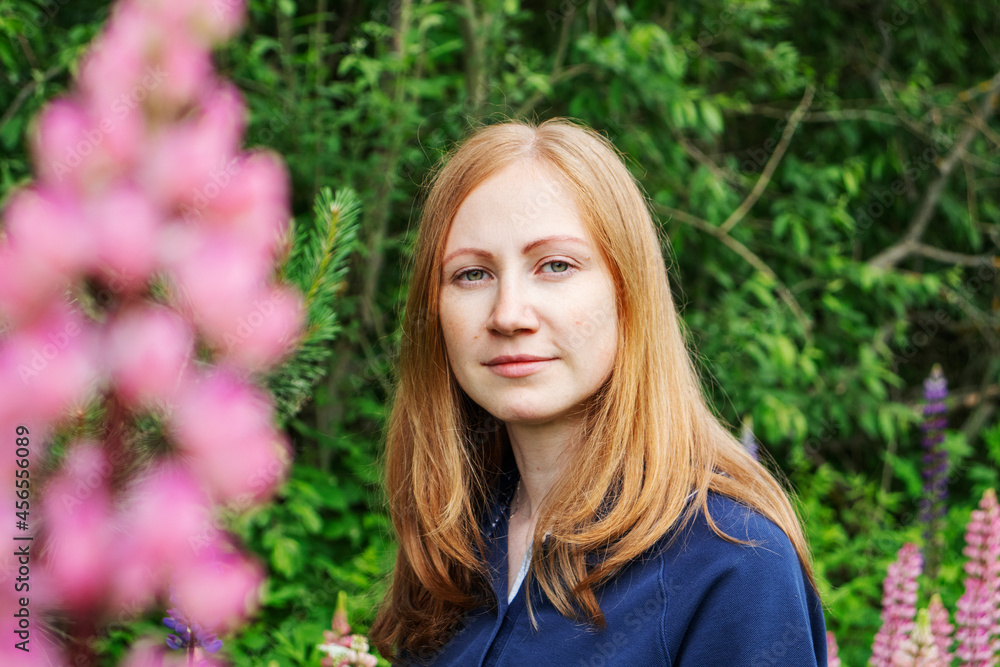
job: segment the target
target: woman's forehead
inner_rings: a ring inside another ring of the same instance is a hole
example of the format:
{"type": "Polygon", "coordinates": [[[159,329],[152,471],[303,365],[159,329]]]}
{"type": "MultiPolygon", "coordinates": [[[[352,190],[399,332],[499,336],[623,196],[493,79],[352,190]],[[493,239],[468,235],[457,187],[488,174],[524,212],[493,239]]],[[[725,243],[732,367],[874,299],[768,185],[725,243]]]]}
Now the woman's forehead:
{"type": "Polygon", "coordinates": [[[477,236],[495,237],[503,233],[522,240],[529,236],[558,233],[558,228],[573,228],[579,233],[585,233],[583,220],[572,192],[561,179],[551,173],[551,168],[543,168],[527,163],[516,163],[497,172],[473,189],[458,208],[449,230],[449,244],[454,237],[477,236]]]}

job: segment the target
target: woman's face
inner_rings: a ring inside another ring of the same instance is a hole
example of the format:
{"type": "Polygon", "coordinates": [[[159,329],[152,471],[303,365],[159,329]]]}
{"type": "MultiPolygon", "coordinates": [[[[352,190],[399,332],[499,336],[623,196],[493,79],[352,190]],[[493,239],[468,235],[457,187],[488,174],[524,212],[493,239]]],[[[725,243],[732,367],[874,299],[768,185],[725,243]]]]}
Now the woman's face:
{"type": "Polygon", "coordinates": [[[458,209],[447,238],[442,268],[439,312],[450,365],[461,387],[479,405],[502,422],[546,423],[568,415],[601,386],[613,370],[617,343],[617,318],[613,280],[576,207],[569,190],[551,175],[547,166],[523,160],[494,174],[471,192],[458,209]],[[526,355],[542,360],[533,362],[497,363],[499,357],[526,355]]]}

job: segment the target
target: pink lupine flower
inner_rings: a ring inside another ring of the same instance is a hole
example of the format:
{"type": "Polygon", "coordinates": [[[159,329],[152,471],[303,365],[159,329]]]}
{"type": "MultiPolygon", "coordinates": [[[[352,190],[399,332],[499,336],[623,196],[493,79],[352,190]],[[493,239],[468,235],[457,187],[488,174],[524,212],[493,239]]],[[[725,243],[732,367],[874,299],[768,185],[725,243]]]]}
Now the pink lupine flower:
{"type": "Polygon", "coordinates": [[[191,564],[174,572],[172,589],[180,607],[184,609],[185,616],[208,631],[218,633],[235,627],[253,613],[259,601],[259,588],[263,580],[263,572],[259,565],[221,543],[216,543],[199,551],[197,557],[191,564]]]}
{"type": "Polygon", "coordinates": [[[831,630],[826,632],[827,649],[828,667],[841,667],[841,661],[838,655],[838,647],[835,636],[831,630]]]}
{"type": "Polygon", "coordinates": [[[113,470],[99,444],[91,442],[79,442],[74,445],[67,455],[62,472],[52,479],[46,489],[42,504],[42,515],[48,535],[44,567],[60,594],[64,604],[75,609],[86,609],[101,599],[107,589],[112,573],[109,556],[115,549],[110,501],[109,478],[113,470]]]}
{"type": "Polygon", "coordinates": [[[123,536],[116,548],[117,573],[115,594],[116,600],[123,604],[139,600],[148,601],[151,595],[166,591],[170,573],[195,561],[196,553],[192,546],[192,538],[207,532],[214,534],[209,500],[188,469],[182,466],[160,464],[150,474],[131,488],[120,512],[120,522],[123,527],[123,536]]]}
{"type": "Polygon", "coordinates": [[[953,640],[952,635],[954,628],[949,621],[949,614],[942,602],[940,594],[935,593],[930,600],[928,611],[931,633],[940,655],[944,660],[946,665],[952,662],[952,655],[950,649],[953,640]]]}
{"type": "Polygon", "coordinates": [[[219,189],[217,196],[204,201],[205,221],[211,225],[223,225],[231,229],[253,254],[269,264],[274,262],[276,249],[287,232],[291,215],[288,207],[289,191],[289,178],[281,159],[269,151],[257,151],[233,164],[233,178],[227,186],[219,189]]]}
{"type": "Polygon", "coordinates": [[[36,317],[55,300],[61,297],[70,282],[70,278],[53,267],[43,259],[18,249],[12,240],[0,247],[0,324],[5,320],[8,327],[20,325],[36,317]]]}
{"type": "Polygon", "coordinates": [[[159,103],[164,103],[170,108],[178,108],[200,97],[212,87],[215,82],[210,50],[198,42],[185,32],[178,30],[163,40],[159,64],[163,69],[162,73],[168,84],[158,86],[150,95],[159,103]]]}
{"type": "MultiPolygon", "coordinates": [[[[193,238],[177,234],[171,240],[185,245],[174,265],[174,276],[178,290],[176,302],[180,311],[196,325],[212,344],[221,345],[225,343],[225,336],[234,330],[240,317],[246,317],[253,309],[253,301],[259,297],[259,288],[264,284],[271,267],[249,254],[233,235],[216,231],[211,234],[204,232],[193,238]]],[[[164,248],[165,252],[172,252],[174,248],[164,248]]]]}
{"type": "Polygon", "coordinates": [[[903,638],[893,655],[892,666],[897,667],[948,667],[948,663],[941,657],[930,628],[930,622],[927,609],[921,609],[918,613],[916,622],[912,633],[908,636],[903,638]]]}
{"type": "Polygon", "coordinates": [[[257,370],[272,366],[291,350],[302,332],[305,307],[299,291],[289,288],[271,287],[252,302],[253,309],[237,320],[236,325],[224,336],[222,350],[223,356],[243,368],[257,370]]]}
{"type": "Polygon", "coordinates": [[[969,666],[978,667],[996,664],[996,654],[1000,647],[1000,509],[994,489],[986,489],[977,509],[973,511],[966,530],[966,546],[963,552],[969,559],[965,565],[966,579],[964,593],[956,605],[956,637],[958,644],[955,654],[969,666]]]}
{"type": "Polygon", "coordinates": [[[119,185],[100,197],[89,210],[90,234],[95,252],[92,269],[96,273],[113,278],[118,289],[132,291],[145,286],[156,265],[156,248],[161,220],[160,213],[143,193],[130,185],[119,185]]]}
{"type": "MultiPolygon", "coordinates": [[[[5,211],[0,250],[0,381],[10,391],[0,406],[0,426],[9,434],[16,424],[31,423],[34,457],[71,412],[82,416],[85,403],[107,397],[107,443],[72,442],[62,466],[41,494],[37,569],[32,571],[32,612],[57,608],[81,618],[126,609],[140,613],[173,582],[189,613],[207,628],[232,629],[255,603],[263,569],[232,548],[210,521],[212,503],[231,502],[242,508],[270,494],[286,474],[291,452],[287,436],[275,428],[270,398],[239,378],[248,370],[260,371],[276,362],[298,334],[304,314],[299,295],[270,284],[275,248],[288,227],[288,174],[278,156],[241,153],[247,109],[236,87],[215,77],[209,49],[237,29],[244,16],[245,0],[120,0],[106,28],[81,63],[76,90],[44,108],[30,138],[37,184],[15,195],[5,211]],[[166,413],[176,454],[168,465],[132,455],[130,413],[151,407],[166,413]],[[88,318],[64,301],[66,288],[83,285],[96,289],[96,316],[88,318]],[[143,303],[154,275],[164,275],[170,305],[143,303]],[[227,343],[226,338],[243,322],[250,335],[227,343]],[[211,373],[194,370],[206,361],[223,367],[211,373]],[[196,339],[208,359],[191,360],[196,339]]],[[[69,663],[93,663],[91,618],[72,624],[69,663]]],[[[176,657],[137,648],[129,664],[169,664],[176,657]]],[[[54,664],[36,631],[30,655],[54,664]]],[[[0,595],[0,615],[12,619],[12,587],[0,595]]],[[[6,581],[7,561],[0,555],[0,583],[6,581]]],[[[0,648],[0,664],[6,660],[10,641],[0,648]]],[[[0,466],[13,478],[10,456],[0,466]]],[[[15,663],[28,664],[20,651],[15,663]]]]}
{"type": "Polygon", "coordinates": [[[43,185],[80,195],[97,190],[116,176],[122,173],[123,166],[109,150],[114,142],[104,141],[111,133],[111,120],[101,126],[106,117],[92,115],[85,101],[72,97],[66,97],[52,102],[43,109],[38,118],[31,140],[33,162],[43,185]]]}
{"type": "MultiPolygon", "coordinates": [[[[245,113],[242,101],[230,84],[212,86],[206,100],[212,105],[197,118],[166,128],[151,141],[138,177],[145,189],[165,207],[178,204],[185,212],[202,208],[207,200],[214,199],[232,180],[245,113]]],[[[198,217],[187,212],[185,217],[191,220],[198,217]]]]}
{"type": "Polygon", "coordinates": [[[131,103],[139,96],[133,93],[142,88],[142,80],[151,74],[153,53],[159,40],[158,34],[160,30],[156,16],[138,2],[118,2],[113,6],[111,16],[104,30],[93,42],[81,62],[78,78],[78,87],[83,96],[100,112],[113,112],[117,118],[129,114],[142,115],[141,109],[131,103]]]}
{"type": "Polygon", "coordinates": [[[97,250],[85,212],[74,196],[48,188],[25,188],[14,194],[6,211],[6,228],[10,241],[17,252],[26,254],[70,279],[76,278],[91,266],[93,256],[97,250]]]}
{"type": "Polygon", "coordinates": [[[174,279],[178,287],[177,302],[182,311],[201,327],[205,334],[220,341],[236,318],[244,314],[266,280],[271,268],[258,258],[250,256],[237,237],[219,230],[183,234],[179,232],[172,234],[169,243],[163,250],[164,258],[172,264],[174,279]]]}
{"type": "Polygon", "coordinates": [[[917,596],[917,580],[922,568],[922,558],[915,544],[907,543],[898,551],[896,561],[889,566],[888,574],[884,582],[882,625],[874,639],[872,661],[874,667],[892,667],[894,655],[914,626],[917,596]]]}
{"type": "Polygon", "coordinates": [[[112,371],[112,377],[121,396],[130,402],[142,405],[171,400],[179,387],[193,353],[194,335],[187,323],[172,311],[162,306],[131,308],[119,314],[109,328],[104,348],[107,352],[106,364],[112,371]]]}
{"type": "Polygon", "coordinates": [[[221,370],[189,382],[180,390],[172,420],[179,443],[185,452],[193,458],[194,468],[212,491],[217,502],[226,502],[242,498],[259,501],[269,494],[284,478],[290,458],[290,447],[286,436],[272,425],[272,404],[254,387],[237,378],[233,373],[221,370]]]}
{"type": "Polygon", "coordinates": [[[0,343],[0,381],[8,389],[4,399],[17,409],[19,419],[47,422],[55,419],[69,407],[87,395],[97,377],[92,327],[66,304],[57,303],[28,325],[13,331],[0,343]]]}

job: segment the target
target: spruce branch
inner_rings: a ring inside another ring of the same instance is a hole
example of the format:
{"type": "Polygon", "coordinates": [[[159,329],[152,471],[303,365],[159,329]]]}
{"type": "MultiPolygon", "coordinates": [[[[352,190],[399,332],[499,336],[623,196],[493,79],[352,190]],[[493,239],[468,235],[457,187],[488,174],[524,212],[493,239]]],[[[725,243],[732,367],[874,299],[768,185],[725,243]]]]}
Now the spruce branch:
{"type": "Polygon", "coordinates": [[[317,195],[314,204],[314,225],[295,228],[293,245],[286,261],[280,269],[279,276],[296,285],[303,294],[307,316],[307,327],[298,346],[285,363],[268,377],[267,386],[274,396],[279,423],[283,425],[301,410],[316,384],[326,373],[331,350],[329,343],[337,337],[341,330],[339,298],[348,268],[348,260],[357,247],[361,205],[359,196],[350,188],[341,189],[334,195],[329,187],[323,187],[317,195]]]}

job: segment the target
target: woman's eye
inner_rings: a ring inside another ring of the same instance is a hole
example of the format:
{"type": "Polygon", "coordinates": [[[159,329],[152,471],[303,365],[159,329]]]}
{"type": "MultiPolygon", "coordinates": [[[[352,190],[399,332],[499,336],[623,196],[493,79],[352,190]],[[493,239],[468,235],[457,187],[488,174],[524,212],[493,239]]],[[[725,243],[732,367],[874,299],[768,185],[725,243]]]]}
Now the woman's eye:
{"type": "Polygon", "coordinates": [[[480,281],[475,279],[469,280],[468,277],[472,274],[482,274],[485,272],[481,269],[470,269],[458,275],[459,279],[464,277],[469,282],[477,282],[480,281]]]}
{"type": "Polygon", "coordinates": [[[558,273],[566,272],[570,268],[569,263],[565,261],[555,260],[556,261],[547,262],[544,266],[553,266],[553,272],[558,273]],[[557,265],[565,268],[558,268],[557,265]]]}

